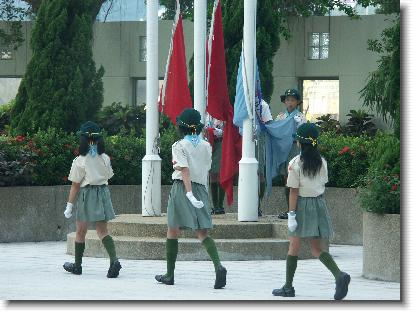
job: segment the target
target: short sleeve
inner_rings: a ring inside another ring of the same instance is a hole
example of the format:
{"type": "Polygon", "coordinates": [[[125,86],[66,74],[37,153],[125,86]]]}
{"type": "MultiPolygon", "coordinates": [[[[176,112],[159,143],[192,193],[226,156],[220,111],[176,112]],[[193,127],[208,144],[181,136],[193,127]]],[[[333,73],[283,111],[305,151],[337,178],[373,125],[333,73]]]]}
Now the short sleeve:
{"type": "Polygon", "coordinates": [[[322,181],[322,183],[326,184],[327,182],[328,184],[328,173],[327,164],[326,160],[322,158],[322,167],[320,173],[322,181]]]}
{"type": "Polygon", "coordinates": [[[106,167],[108,171],[108,179],[112,178],[114,175],[114,174],[111,164],[110,157],[106,154],[104,154],[104,159],[106,167]]]}
{"type": "Polygon", "coordinates": [[[289,162],[288,170],[288,174],[286,186],[292,188],[299,188],[300,181],[299,176],[300,178],[300,169],[299,165],[295,159],[294,159],[289,162]]]}
{"type": "Polygon", "coordinates": [[[84,166],[81,165],[81,158],[79,157],[77,157],[73,160],[68,180],[73,182],[76,183],[81,183],[81,182],[85,176],[85,170],[84,166]]]}
{"type": "Polygon", "coordinates": [[[271,114],[269,105],[266,102],[262,101],[262,121],[265,123],[269,121],[273,120],[272,114],[271,114]]]}
{"type": "Polygon", "coordinates": [[[178,142],[172,146],[172,157],[173,169],[176,169],[176,167],[182,167],[180,168],[189,167],[188,162],[187,156],[183,148],[182,144],[181,144],[178,142]]]}

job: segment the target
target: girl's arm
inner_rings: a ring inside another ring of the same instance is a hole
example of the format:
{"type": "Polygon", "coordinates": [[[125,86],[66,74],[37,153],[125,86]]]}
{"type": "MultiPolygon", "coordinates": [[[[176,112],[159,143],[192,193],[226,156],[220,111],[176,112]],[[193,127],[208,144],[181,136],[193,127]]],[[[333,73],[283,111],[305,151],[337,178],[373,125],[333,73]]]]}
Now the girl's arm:
{"type": "Polygon", "coordinates": [[[175,167],[175,169],[181,171],[182,173],[182,177],[186,192],[187,193],[192,191],[191,181],[190,176],[190,171],[188,167],[175,167]]]}
{"type": "Polygon", "coordinates": [[[298,188],[290,188],[289,201],[289,211],[296,211],[297,206],[297,202],[298,198],[299,190],[298,188]]]}
{"type": "Polygon", "coordinates": [[[75,200],[78,192],[80,188],[80,183],[78,183],[72,182],[71,188],[70,190],[68,202],[71,203],[73,203],[75,200]]]}

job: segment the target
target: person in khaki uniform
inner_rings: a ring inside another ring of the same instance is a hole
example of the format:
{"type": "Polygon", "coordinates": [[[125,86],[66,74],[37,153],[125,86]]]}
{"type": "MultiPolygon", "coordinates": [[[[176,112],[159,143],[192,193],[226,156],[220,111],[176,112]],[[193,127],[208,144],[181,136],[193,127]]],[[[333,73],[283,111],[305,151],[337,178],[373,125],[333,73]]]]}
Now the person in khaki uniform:
{"type": "Polygon", "coordinates": [[[336,288],[334,298],[336,300],[341,300],[346,296],[350,279],[350,275],[340,270],[336,263],[328,252],[322,250],[321,243],[321,239],[331,238],[333,234],[332,226],[325,199],[324,197],[325,185],[328,181],[327,161],[320,154],[317,148],[318,144],[318,131],[315,124],[311,123],[306,123],[297,128],[296,138],[301,148],[301,154],[295,157],[289,162],[287,184],[290,188],[288,222],[288,232],[290,244],[286,262],[286,282],[282,288],[273,290],[272,294],[276,296],[291,297],[295,297],[295,290],[292,285],[293,279],[297,265],[298,256],[301,242],[301,238],[310,238],[310,243],[312,255],[320,260],[331,272],[335,276],[336,288]]]}
{"type": "Polygon", "coordinates": [[[194,109],[185,109],[177,119],[177,124],[181,133],[184,138],[176,142],[172,146],[172,158],[174,171],[172,175],[173,183],[169,196],[167,208],[167,222],[168,228],[167,232],[166,247],[167,270],[166,274],[160,275],[156,275],[155,278],[158,282],[168,285],[174,285],[174,272],[178,251],[178,237],[181,230],[188,229],[195,230],[198,238],[202,243],[213,262],[216,276],[214,288],[217,289],[223,288],[226,284],[226,269],[221,265],[217,249],[214,240],[208,234],[208,230],[212,228],[211,208],[207,188],[209,171],[211,167],[212,157],[212,152],[211,145],[199,136],[204,126],[201,122],[201,117],[198,111],[194,109]]]}
{"type": "Polygon", "coordinates": [[[121,266],[116,254],[114,242],[107,229],[107,221],[115,218],[108,185],[108,181],[114,174],[111,165],[109,156],[105,152],[105,148],[103,139],[100,133],[100,127],[93,122],[89,121],[82,125],[78,134],[80,137],[79,156],[74,159],[71,168],[68,180],[72,181],[69,197],[64,214],[66,218],[70,218],[72,215],[73,204],[77,197],[76,226],[75,255],[75,263],[66,262],[62,267],[69,272],[78,275],[82,275],[82,259],[85,246],[85,239],[88,223],[96,223],[96,231],[108,253],[110,258],[110,266],[107,275],[108,278],[116,278],[119,274],[121,266]]]}
{"type": "MultiPolygon", "coordinates": [[[[278,114],[275,120],[283,120],[289,118],[294,118],[297,128],[301,125],[306,122],[305,115],[299,111],[298,107],[302,102],[300,94],[297,89],[287,89],[284,94],[280,96],[281,102],[285,103],[285,110],[278,114]]],[[[279,170],[279,174],[284,176],[286,184],[288,172],[287,168],[289,161],[300,153],[300,150],[297,144],[296,140],[294,140],[286,162],[280,165],[279,170]]],[[[288,207],[289,205],[289,187],[285,186],[285,196],[288,207]]],[[[279,213],[278,218],[283,219],[287,219],[288,217],[287,211],[279,213]]]]}

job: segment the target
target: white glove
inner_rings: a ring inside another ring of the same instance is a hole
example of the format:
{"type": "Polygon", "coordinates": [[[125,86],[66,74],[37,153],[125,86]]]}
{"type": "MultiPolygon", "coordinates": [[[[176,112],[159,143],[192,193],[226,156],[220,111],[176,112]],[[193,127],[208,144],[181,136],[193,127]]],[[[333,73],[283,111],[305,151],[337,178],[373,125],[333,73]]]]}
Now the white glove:
{"type": "Polygon", "coordinates": [[[288,229],[292,232],[294,232],[296,229],[298,224],[297,223],[296,219],[296,215],[294,211],[292,211],[288,213],[288,229]]]}
{"type": "Polygon", "coordinates": [[[216,137],[222,137],[223,133],[223,130],[222,130],[218,128],[214,128],[213,132],[216,137]]]}
{"type": "Polygon", "coordinates": [[[296,123],[300,124],[302,122],[302,118],[299,116],[294,116],[294,119],[296,123]]]}
{"type": "Polygon", "coordinates": [[[204,207],[204,203],[201,201],[197,200],[194,196],[192,192],[188,192],[187,191],[186,196],[189,200],[193,206],[199,209],[203,207],[204,207]]]}
{"type": "Polygon", "coordinates": [[[68,202],[67,203],[66,208],[64,212],[64,214],[67,219],[69,219],[72,215],[73,204],[68,202]]]}

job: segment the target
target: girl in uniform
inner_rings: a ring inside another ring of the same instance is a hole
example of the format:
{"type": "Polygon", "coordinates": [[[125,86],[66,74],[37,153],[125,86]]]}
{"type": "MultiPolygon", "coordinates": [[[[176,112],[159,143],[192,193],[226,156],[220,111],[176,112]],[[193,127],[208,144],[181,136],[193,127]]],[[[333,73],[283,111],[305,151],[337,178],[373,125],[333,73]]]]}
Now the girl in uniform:
{"type": "Polygon", "coordinates": [[[301,154],[292,159],[289,163],[287,185],[290,189],[288,224],[288,231],[290,243],[286,263],[286,282],[282,288],[273,290],[272,294],[276,296],[291,297],[295,297],[295,291],[292,285],[293,278],[297,265],[298,255],[302,238],[306,237],[310,238],[311,251],[314,257],[318,258],[330,271],[335,278],[336,288],[334,299],[339,300],[343,299],[347,293],[350,280],[350,275],[340,270],[336,263],[328,252],[322,250],[320,238],[330,238],[333,234],[331,223],[324,196],[325,185],[328,181],[327,162],[320,154],[317,148],[318,142],[318,131],[315,124],[311,123],[305,123],[297,129],[296,137],[301,148],[301,154]]]}
{"type": "Polygon", "coordinates": [[[198,238],[202,243],[214,264],[216,278],[214,288],[217,289],[223,288],[226,284],[226,269],[221,265],[217,249],[213,239],[208,236],[208,229],[212,229],[211,209],[207,189],[207,185],[208,173],[211,167],[211,162],[212,152],[210,144],[198,136],[202,132],[203,126],[199,112],[190,108],[183,111],[177,118],[177,124],[181,133],[185,138],[174,143],[172,147],[172,159],[174,171],[172,175],[173,183],[169,197],[167,209],[167,217],[168,227],[166,245],[167,273],[160,275],[156,275],[155,278],[158,282],[168,285],[174,285],[174,274],[175,264],[178,252],[178,238],[180,230],[185,229],[191,229],[196,231],[198,238]]]}
{"type": "MultiPolygon", "coordinates": [[[[296,127],[298,127],[302,124],[306,122],[305,116],[298,110],[298,106],[302,103],[300,93],[295,89],[287,89],[284,94],[280,96],[281,102],[285,103],[285,110],[279,113],[275,120],[282,120],[288,118],[294,118],[296,123],[296,127]]],[[[284,176],[286,183],[288,172],[287,168],[290,160],[300,154],[300,150],[295,139],[294,141],[286,162],[280,166],[279,170],[279,174],[284,176]]],[[[285,185],[285,194],[287,205],[289,207],[289,193],[290,189],[285,185]]],[[[287,211],[282,213],[277,216],[281,219],[287,219],[288,216],[287,211]]]]}
{"type": "Polygon", "coordinates": [[[110,264],[107,276],[109,278],[116,278],[119,274],[121,267],[120,263],[116,256],[115,246],[112,237],[108,234],[107,225],[107,221],[115,218],[115,216],[108,187],[108,181],[114,174],[111,165],[109,156],[105,152],[105,147],[103,139],[100,133],[100,127],[94,123],[89,121],[82,125],[79,132],[80,138],[79,155],[73,161],[68,180],[72,181],[69,197],[64,214],[66,218],[70,218],[72,215],[73,204],[77,195],[76,229],[75,252],[75,263],[65,262],[63,268],[67,271],[77,275],[82,274],[82,258],[85,247],[85,238],[87,231],[87,224],[95,221],[97,234],[101,240],[110,257],[110,264]]]}

